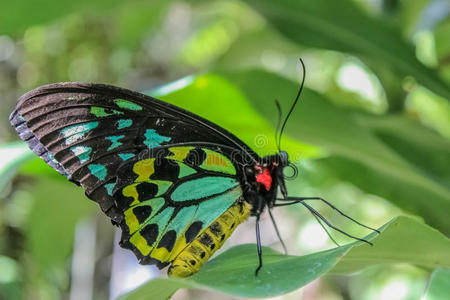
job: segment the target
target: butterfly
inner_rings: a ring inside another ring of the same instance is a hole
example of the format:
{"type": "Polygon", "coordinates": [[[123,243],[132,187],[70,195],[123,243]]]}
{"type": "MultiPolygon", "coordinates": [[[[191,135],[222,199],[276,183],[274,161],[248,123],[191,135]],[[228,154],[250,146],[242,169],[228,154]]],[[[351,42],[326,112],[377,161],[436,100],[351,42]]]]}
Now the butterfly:
{"type": "MultiPolygon", "coordinates": [[[[183,109],[140,93],[108,85],[74,82],[44,85],[21,96],[9,119],[23,141],[28,143],[29,147],[49,165],[74,183],[83,187],[87,197],[97,202],[101,209],[122,232],[120,245],[133,251],[141,264],[155,264],[161,269],[169,265],[168,275],[178,277],[186,277],[193,274],[221,247],[237,226],[250,216],[256,217],[256,233],[259,262],[255,274],[262,268],[262,255],[259,222],[261,214],[267,209],[279,236],[271,211],[274,207],[301,203],[317,218],[333,228],[353,238],[368,242],[345,233],[331,224],[313,208],[307,204],[305,200],[320,200],[358,224],[365,226],[346,215],[324,199],[317,197],[290,197],[287,192],[283,170],[289,166],[293,167],[286,152],[281,150],[276,154],[260,157],[240,139],[223,128],[201,117],[183,109]],[[282,198],[276,197],[280,190],[282,198]]],[[[284,122],[278,137],[278,146],[287,120],[299,98],[304,81],[304,77],[301,88],[284,122]]],[[[282,110],[277,102],[280,115],[282,110]]]]}

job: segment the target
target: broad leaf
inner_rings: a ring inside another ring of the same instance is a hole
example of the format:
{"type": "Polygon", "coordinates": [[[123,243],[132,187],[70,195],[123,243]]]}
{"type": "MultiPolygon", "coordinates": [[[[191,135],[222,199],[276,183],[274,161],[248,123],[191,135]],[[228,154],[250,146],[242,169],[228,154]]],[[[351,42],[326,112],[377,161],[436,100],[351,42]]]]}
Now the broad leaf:
{"type": "Polygon", "coordinates": [[[169,298],[178,288],[191,288],[216,291],[234,296],[255,298],[281,295],[299,288],[333,269],[334,272],[345,272],[354,271],[374,264],[404,262],[426,267],[450,266],[450,240],[432,228],[414,219],[406,217],[397,217],[382,227],[382,232],[379,236],[373,233],[366,238],[374,242],[374,247],[357,242],[336,248],[319,252],[304,256],[290,256],[281,254],[269,248],[263,248],[264,266],[256,278],[254,272],[257,265],[256,245],[243,245],[232,248],[206,263],[195,276],[184,279],[171,278],[152,280],[133,291],[120,297],[121,300],[130,300],[148,298],[156,300],[169,298]]]}
{"type": "Polygon", "coordinates": [[[423,299],[430,300],[439,300],[446,296],[450,295],[450,268],[437,268],[432,274],[425,294],[423,299]]]}

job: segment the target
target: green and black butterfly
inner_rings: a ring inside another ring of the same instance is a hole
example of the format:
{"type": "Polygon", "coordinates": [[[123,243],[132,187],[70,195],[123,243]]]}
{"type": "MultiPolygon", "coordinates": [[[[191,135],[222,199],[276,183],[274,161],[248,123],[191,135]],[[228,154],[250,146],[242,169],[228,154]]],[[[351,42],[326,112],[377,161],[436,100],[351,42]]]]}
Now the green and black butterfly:
{"type": "MultiPolygon", "coordinates": [[[[160,268],[170,265],[168,272],[172,276],[185,277],[194,274],[224,242],[238,225],[251,215],[256,217],[256,232],[259,261],[256,274],[262,266],[259,221],[261,213],[267,208],[273,222],[271,211],[272,207],[301,203],[310,210],[312,214],[333,228],[349,236],[331,224],[304,200],[321,200],[337,211],[334,206],[319,197],[289,197],[285,185],[283,169],[291,164],[285,151],[261,158],[242,141],[226,130],[188,111],[145,95],[121,88],[98,84],[71,82],[46,85],[29,92],[20,98],[10,120],[22,140],[26,141],[31,149],[48,164],[73,182],[84,187],[87,197],[98,203],[103,212],[122,230],[120,245],[133,251],[141,264],[156,264],[160,268]],[[283,198],[277,198],[278,189],[283,198]]],[[[302,86],[282,126],[278,139],[278,145],[287,120],[299,98],[302,86]]]]}

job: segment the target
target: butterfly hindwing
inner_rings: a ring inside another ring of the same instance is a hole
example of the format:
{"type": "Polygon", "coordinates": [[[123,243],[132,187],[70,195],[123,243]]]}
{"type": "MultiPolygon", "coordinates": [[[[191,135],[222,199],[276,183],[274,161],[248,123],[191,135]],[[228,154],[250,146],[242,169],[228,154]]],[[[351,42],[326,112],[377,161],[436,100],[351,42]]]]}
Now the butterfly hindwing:
{"type": "Polygon", "coordinates": [[[193,241],[219,217],[227,211],[243,195],[239,182],[235,176],[236,170],[231,161],[216,149],[209,149],[204,147],[182,146],[157,147],[146,154],[146,158],[142,159],[137,158],[131,159],[118,170],[118,181],[113,193],[118,206],[125,217],[120,224],[122,231],[121,245],[133,250],[142,263],[153,263],[158,262],[160,266],[173,260],[193,241]]]}
{"type": "MultiPolygon", "coordinates": [[[[118,179],[117,170],[128,161],[135,159],[143,151],[161,146],[181,143],[195,145],[200,143],[207,144],[222,145],[227,157],[237,154],[233,161],[255,159],[246,145],[230,133],[216,125],[187,111],[150,97],[124,89],[104,85],[81,83],[61,83],[41,87],[22,96],[10,118],[21,138],[27,142],[32,150],[59,172],[84,188],[88,197],[98,202],[103,211],[116,222],[120,222],[123,217],[122,212],[115,205],[113,194],[118,179]]],[[[205,161],[202,169],[212,171],[225,167],[205,161]]],[[[169,188],[165,182],[174,182],[172,177],[158,184],[158,189],[169,188]]],[[[158,171],[170,177],[171,172],[162,170],[173,166],[161,165],[158,171]]],[[[184,150],[180,147],[173,155],[183,155],[184,150]]],[[[189,172],[186,166],[179,167],[181,172],[189,172]]]]}

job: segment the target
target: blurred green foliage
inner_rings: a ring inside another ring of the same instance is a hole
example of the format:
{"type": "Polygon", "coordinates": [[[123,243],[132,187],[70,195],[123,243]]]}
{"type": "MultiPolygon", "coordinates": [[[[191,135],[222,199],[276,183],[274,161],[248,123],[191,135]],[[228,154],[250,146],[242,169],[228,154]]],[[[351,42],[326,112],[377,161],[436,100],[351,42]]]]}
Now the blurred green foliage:
{"type": "MultiPolygon", "coordinates": [[[[397,215],[411,215],[416,217],[395,219],[380,236],[374,239],[376,247],[358,246],[349,251],[330,273],[347,273],[365,267],[360,273],[349,275],[327,275],[299,292],[320,299],[416,299],[424,295],[429,299],[437,299],[448,292],[449,271],[450,195],[450,5],[445,1],[368,0],[196,1],[80,1],[69,3],[48,0],[36,2],[20,0],[0,2],[0,11],[5,12],[0,19],[0,95],[4,104],[0,108],[0,140],[3,144],[0,150],[0,299],[56,299],[74,297],[74,286],[71,253],[79,250],[73,240],[80,219],[95,219],[96,239],[92,298],[107,299],[111,273],[112,229],[95,205],[84,197],[81,189],[72,185],[19,144],[7,118],[20,94],[43,84],[62,81],[83,81],[109,83],[142,91],[190,110],[230,130],[262,155],[275,151],[274,130],[277,121],[274,99],[278,99],[286,113],[298,89],[299,74],[298,57],[307,63],[306,87],[289,123],[281,145],[301,168],[300,176],[289,184],[290,195],[322,196],[347,213],[370,226],[381,226],[397,215]]],[[[251,263],[251,247],[242,246],[225,253],[205,266],[198,276],[186,282],[154,281],[130,294],[131,299],[141,299],[141,294],[156,300],[155,286],[161,288],[160,297],[169,296],[181,286],[217,290],[234,295],[257,297],[284,294],[315,278],[302,276],[277,282],[258,294],[236,293],[237,285],[220,286],[228,268],[239,268],[233,258],[247,255],[251,263]],[[207,277],[215,269],[219,277],[207,277]]],[[[330,242],[309,249],[303,241],[313,220],[301,207],[278,211],[282,231],[291,253],[298,255],[331,248],[330,242]]],[[[344,221],[323,205],[316,208],[344,230],[363,236],[368,232],[344,221]]],[[[211,298],[211,294],[189,291],[184,294],[187,298],[211,298]]],[[[264,233],[271,246],[278,246],[269,227],[264,233]]],[[[257,281],[242,290],[258,290],[257,281]]],[[[275,271],[283,279],[283,263],[275,271]]],[[[349,242],[346,238],[334,236],[341,243],[349,242]]],[[[248,242],[249,236],[242,234],[241,242],[248,242]]],[[[182,299],[184,295],[177,293],[174,298],[182,299]]],[[[330,270],[337,261],[322,270],[330,270]]]]}

